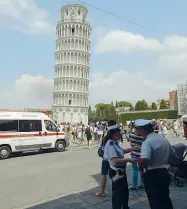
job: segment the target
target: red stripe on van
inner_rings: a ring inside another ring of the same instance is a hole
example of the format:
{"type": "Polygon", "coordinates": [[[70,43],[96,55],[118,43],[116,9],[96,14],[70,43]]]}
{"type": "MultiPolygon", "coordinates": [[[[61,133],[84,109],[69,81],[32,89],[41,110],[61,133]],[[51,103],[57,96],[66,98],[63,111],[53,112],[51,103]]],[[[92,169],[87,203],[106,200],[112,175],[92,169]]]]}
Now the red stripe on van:
{"type": "Polygon", "coordinates": [[[61,136],[66,135],[64,133],[60,132],[56,132],[54,133],[40,134],[18,134],[14,135],[10,134],[6,135],[0,135],[0,138],[14,138],[29,137],[34,137],[41,136],[39,137],[48,136],[61,136]]]}

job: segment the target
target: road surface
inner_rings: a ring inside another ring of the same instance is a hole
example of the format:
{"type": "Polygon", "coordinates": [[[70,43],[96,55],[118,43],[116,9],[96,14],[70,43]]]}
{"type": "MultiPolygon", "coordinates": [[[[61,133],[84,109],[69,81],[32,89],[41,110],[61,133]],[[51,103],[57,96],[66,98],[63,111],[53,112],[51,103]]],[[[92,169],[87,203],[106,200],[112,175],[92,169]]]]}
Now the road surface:
{"type": "MultiPolygon", "coordinates": [[[[63,153],[56,153],[56,152],[15,157],[4,161],[0,161],[0,183],[1,187],[0,192],[0,204],[2,209],[20,209],[27,208],[70,194],[81,191],[89,190],[98,186],[98,180],[100,176],[100,167],[101,159],[97,155],[97,145],[94,145],[91,151],[87,149],[86,145],[81,146],[73,146],[63,153]]],[[[180,142],[187,143],[184,138],[176,139],[170,135],[170,140],[172,144],[180,142]]],[[[128,147],[129,145],[126,141],[123,146],[128,147]]],[[[40,208],[46,208],[45,206],[40,208]]]]}

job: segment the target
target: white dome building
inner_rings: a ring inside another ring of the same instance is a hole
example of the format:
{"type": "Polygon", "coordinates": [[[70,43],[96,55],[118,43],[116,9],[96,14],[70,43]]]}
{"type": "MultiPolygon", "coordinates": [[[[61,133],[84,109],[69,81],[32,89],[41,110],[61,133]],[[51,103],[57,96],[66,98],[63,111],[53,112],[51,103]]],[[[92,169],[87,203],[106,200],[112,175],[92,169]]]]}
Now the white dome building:
{"type": "Polygon", "coordinates": [[[57,41],[56,39],[55,70],[54,84],[53,101],[53,119],[59,123],[64,122],[76,123],[77,122],[83,122],[83,124],[88,124],[88,107],[89,85],[90,59],[90,41],[91,29],[90,25],[86,21],[88,12],[87,8],[81,5],[77,4],[69,4],[61,7],[61,19],[56,28],[56,33],[57,41]]]}

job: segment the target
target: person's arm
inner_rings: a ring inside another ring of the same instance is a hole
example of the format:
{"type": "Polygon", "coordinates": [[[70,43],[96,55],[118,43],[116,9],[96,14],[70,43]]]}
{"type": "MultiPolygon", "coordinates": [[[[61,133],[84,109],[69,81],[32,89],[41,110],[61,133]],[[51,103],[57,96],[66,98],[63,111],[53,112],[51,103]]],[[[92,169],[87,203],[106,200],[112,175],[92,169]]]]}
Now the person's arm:
{"type": "Polygon", "coordinates": [[[123,150],[125,154],[129,153],[133,151],[140,151],[141,149],[141,147],[139,146],[134,146],[136,147],[127,148],[123,150]]]}
{"type": "Polygon", "coordinates": [[[134,163],[138,161],[134,158],[111,158],[112,162],[117,163],[123,164],[124,162],[124,164],[129,162],[130,163],[134,163]]]}
{"type": "Polygon", "coordinates": [[[151,158],[152,152],[150,145],[145,141],[142,145],[141,150],[140,158],[138,162],[139,166],[139,170],[144,171],[142,170],[147,169],[148,163],[148,162],[151,158]]]}
{"type": "Polygon", "coordinates": [[[127,162],[134,163],[132,162],[137,162],[136,159],[130,158],[119,158],[117,154],[114,146],[110,145],[107,147],[108,158],[109,157],[112,161],[113,163],[126,164],[127,162]]]}

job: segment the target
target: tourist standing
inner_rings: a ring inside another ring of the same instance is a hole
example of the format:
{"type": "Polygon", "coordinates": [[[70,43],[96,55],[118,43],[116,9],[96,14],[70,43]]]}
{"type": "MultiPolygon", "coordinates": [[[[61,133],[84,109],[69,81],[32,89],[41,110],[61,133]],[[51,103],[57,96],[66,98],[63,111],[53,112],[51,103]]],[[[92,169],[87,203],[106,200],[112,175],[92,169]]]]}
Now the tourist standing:
{"type": "Polygon", "coordinates": [[[89,126],[87,126],[85,130],[85,134],[87,138],[88,148],[89,149],[91,149],[92,135],[91,131],[89,126]]]}
{"type": "Polygon", "coordinates": [[[167,125],[167,121],[164,120],[162,125],[161,128],[161,135],[165,137],[167,137],[168,131],[167,125]]]}
{"type": "Polygon", "coordinates": [[[94,126],[93,130],[94,128],[94,140],[97,141],[98,140],[98,136],[97,132],[98,132],[97,124],[95,122],[94,126]]]}
{"type": "Polygon", "coordinates": [[[159,132],[159,126],[156,120],[154,119],[152,119],[152,123],[154,131],[154,132],[158,134],[159,132]]]}
{"type": "Polygon", "coordinates": [[[173,131],[177,138],[178,136],[179,138],[179,131],[178,133],[179,128],[179,124],[178,124],[177,120],[174,120],[172,125],[173,131]]]}
{"type": "MultiPolygon", "coordinates": [[[[132,186],[128,188],[132,191],[136,191],[138,187],[139,188],[144,188],[144,185],[142,177],[142,172],[139,173],[138,167],[138,163],[136,162],[134,163],[132,163],[132,186]],[[139,185],[138,182],[138,178],[139,180],[139,185]]],[[[136,130],[135,128],[135,133],[130,134],[129,136],[129,140],[132,147],[137,146],[141,146],[144,140],[144,137],[140,136],[136,134],[136,130]]],[[[137,159],[137,161],[140,157],[140,149],[139,151],[135,151],[131,152],[131,157],[137,159]]]]}
{"type": "Polygon", "coordinates": [[[104,127],[102,123],[100,121],[97,126],[98,131],[97,129],[98,141],[99,145],[100,143],[100,141],[102,136],[104,132],[104,127]]]}

